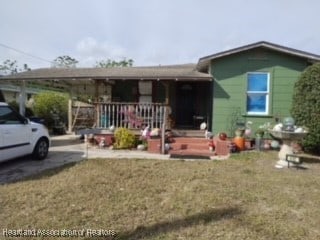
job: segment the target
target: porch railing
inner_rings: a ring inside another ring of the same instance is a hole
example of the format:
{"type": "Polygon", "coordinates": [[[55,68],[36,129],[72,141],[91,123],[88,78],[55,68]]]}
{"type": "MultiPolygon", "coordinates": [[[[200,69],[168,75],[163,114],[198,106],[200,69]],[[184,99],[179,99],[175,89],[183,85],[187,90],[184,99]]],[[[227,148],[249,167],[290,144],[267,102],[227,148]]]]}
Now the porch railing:
{"type": "Polygon", "coordinates": [[[96,126],[99,128],[109,128],[110,126],[119,127],[123,127],[131,129],[140,129],[148,126],[151,128],[161,128],[163,123],[167,120],[166,116],[168,111],[168,106],[164,104],[158,103],[123,103],[118,102],[106,103],[99,102],[95,103],[96,109],[96,126]]]}

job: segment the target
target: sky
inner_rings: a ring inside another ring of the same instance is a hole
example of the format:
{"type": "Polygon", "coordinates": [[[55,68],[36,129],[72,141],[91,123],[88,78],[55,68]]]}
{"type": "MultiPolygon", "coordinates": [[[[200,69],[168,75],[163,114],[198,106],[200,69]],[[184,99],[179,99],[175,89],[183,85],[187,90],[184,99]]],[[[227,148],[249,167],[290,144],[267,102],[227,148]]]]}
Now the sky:
{"type": "Polygon", "coordinates": [[[19,66],[26,64],[32,69],[50,67],[53,60],[59,56],[67,55],[79,61],[77,67],[92,67],[99,61],[110,59],[118,61],[124,58],[134,60],[134,66],[147,66],[192,63],[197,63],[199,58],[226,50],[261,41],[267,41],[300,50],[320,55],[320,33],[319,29],[320,17],[319,11],[320,5],[320,0],[158,0],[0,0],[0,64],[8,59],[17,61],[19,66]]]}

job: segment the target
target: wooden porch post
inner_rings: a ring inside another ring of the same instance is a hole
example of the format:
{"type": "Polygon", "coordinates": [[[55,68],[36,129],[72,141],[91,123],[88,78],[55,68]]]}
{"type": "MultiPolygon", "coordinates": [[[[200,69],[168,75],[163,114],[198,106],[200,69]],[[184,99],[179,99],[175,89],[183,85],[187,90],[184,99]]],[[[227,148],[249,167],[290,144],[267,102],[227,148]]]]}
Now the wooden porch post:
{"type": "Polygon", "coordinates": [[[100,107],[99,102],[99,87],[100,83],[99,80],[94,80],[95,87],[95,91],[94,102],[96,103],[95,106],[95,118],[96,118],[94,122],[96,127],[100,127],[99,120],[100,118],[99,105],[100,107]]]}
{"type": "Polygon", "coordinates": [[[169,91],[169,83],[167,82],[161,82],[162,84],[165,88],[165,104],[169,105],[170,101],[170,97],[168,96],[170,96],[169,91]]]}
{"type": "Polygon", "coordinates": [[[73,104],[73,100],[72,100],[73,98],[74,88],[73,84],[71,84],[69,93],[68,108],[68,132],[71,133],[73,129],[72,108],[73,104]]]}
{"type": "Polygon", "coordinates": [[[163,121],[161,135],[161,153],[164,154],[165,154],[165,133],[166,127],[167,111],[167,107],[165,106],[164,108],[163,121]]]}
{"type": "Polygon", "coordinates": [[[95,88],[95,93],[94,100],[95,102],[99,102],[99,87],[100,83],[99,80],[94,80],[95,88]]]}
{"type": "Polygon", "coordinates": [[[71,133],[72,131],[72,97],[71,95],[68,101],[68,132],[71,133]]]}
{"type": "Polygon", "coordinates": [[[19,104],[19,113],[23,116],[25,116],[25,111],[26,95],[26,84],[25,80],[22,80],[21,83],[20,87],[19,104]]]}

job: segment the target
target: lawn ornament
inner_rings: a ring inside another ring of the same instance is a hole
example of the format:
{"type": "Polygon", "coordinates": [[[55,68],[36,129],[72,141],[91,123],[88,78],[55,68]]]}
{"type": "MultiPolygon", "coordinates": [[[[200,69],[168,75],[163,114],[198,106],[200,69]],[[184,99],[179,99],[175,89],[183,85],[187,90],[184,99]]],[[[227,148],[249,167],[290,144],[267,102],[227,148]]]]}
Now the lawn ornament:
{"type": "Polygon", "coordinates": [[[142,137],[146,138],[146,139],[150,137],[151,129],[150,131],[150,126],[148,126],[150,125],[146,126],[142,132],[142,137]]]}
{"type": "Polygon", "coordinates": [[[302,127],[298,127],[293,131],[296,133],[300,133],[304,132],[303,128],[302,127]]]}
{"type": "Polygon", "coordinates": [[[103,136],[100,140],[99,144],[99,148],[104,148],[106,146],[106,142],[104,137],[103,136]]]}
{"type": "Polygon", "coordinates": [[[253,122],[250,121],[246,122],[246,128],[244,134],[246,137],[250,137],[252,132],[251,127],[252,123],[253,122]]]}
{"type": "Polygon", "coordinates": [[[151,130],[153,131],[150,132],[150,136],[152,137],[156,137],[160,135],[160,129],[159,128],[155,128],[151,130]]]}
{"type": "Polygon", "coordinates": [[[280,124],[276,124],[273,128],[273,131],[282,131],[283,125],[282,123],[278,123],[280,124]]]}
{"type": "Polygon", "coordinates": [[[109,128],[110,131],[113,132],[114,132],[115,128],[115,126],[111,125],[109,128]]]}
{"type": "Polygon", "coordinates": [[[207,127],[206,123],[204,122],[203,121],[200,125],[200,130],[205,130],[207,127]]]}
{"type": "Polygon", "coordinates": [[[285,119],[284,117],[283,124],[283,129],[284,131],[288,131],[292,132],[294,131],[294,127],[295,121],[292,117],[286,117],[285,119]]]}
{"type": "Polygon", "coordinates": [[[219,139],[224,141],[225,140],[227,139],[227,134],[223,132],[219,133],[219,139]]]}
{"type": "Polygon", "coordinates": [[[144,144],[140,144],[138,145],[137,146],[137,150],[141,151],[145,150],[145,145],[144,144]]]}
{"type": "Polygon", "coordinates": [[[272,142],[271,140],[271,148],[274,149],[280,148],[278,147],[280,146],[278,141],[277,140],[273,140],[272,142]]]}
{"type": "Polygon", "coordinates": [[[299,158],[294,156],[294,149],[292,146],[293,143],[301,141],[308,133],[307,129],[302,128],[304,127],[299,127],[294,125],[295,122],[293,118],[289,117],[283,119],[283,125],[278,124],[272,129],[274,130],[269,131],[269,134],[274,138],[282,141],[282,143],[278,156],[279,160],[278,160],[276,165],[275,166],[276,168],[280,168],[294,166],[298,166],[301,162],[297,162],[297,163],[291,160],[288,160],[288,156],[291,157],[299,159],[299,158]]]}
{"type": "Polygon", "coordinates": [[[212,139],[213,137],[213,133],[209,131],[206,130],[205,133],[205,138],[208,139],[212,139]]]}

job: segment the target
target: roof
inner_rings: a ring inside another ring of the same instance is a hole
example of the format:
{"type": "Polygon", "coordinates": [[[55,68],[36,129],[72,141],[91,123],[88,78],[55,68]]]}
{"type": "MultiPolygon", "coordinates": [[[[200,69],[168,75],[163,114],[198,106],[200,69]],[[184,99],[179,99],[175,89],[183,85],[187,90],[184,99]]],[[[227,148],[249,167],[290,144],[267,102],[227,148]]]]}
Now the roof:
{"type": "Polygon", "coordinates": [[[161,66],[143,67],[122,67],[100,68],[45,68],[22,72],[17,74],[0,77],[0,80],[54,80],[95,79],[100,79],[115,80],[119,79],[124,80],[185,80],[195,80],[210,81],[212,78],[210,74],[198,72],[195,64],[184,64],[182,65],[161,66]]]}
{"type": "Polygon", "coordinates": [[[311,62],[320,61],[320,55],[318,55],[299,50],[287,47],[272,43],[264,41],[260,41],[255,43],[236,48],[206,56],[199,59],[197,69],[199,70],[203,70],[207,68],[208,68],[210,61],[216,59],[234,54],[242,52],[256,48],[260,48],[260,47],[264,48],[269,49],[297,57],[304,58],[311,62]]]}

